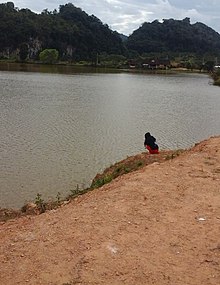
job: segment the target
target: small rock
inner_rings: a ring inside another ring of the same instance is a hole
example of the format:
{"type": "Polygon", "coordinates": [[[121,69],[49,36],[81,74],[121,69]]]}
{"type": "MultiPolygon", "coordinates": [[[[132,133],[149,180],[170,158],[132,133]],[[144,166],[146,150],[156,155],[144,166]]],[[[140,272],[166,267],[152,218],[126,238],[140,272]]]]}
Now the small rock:
{"type": "Polygon", "coordinates": [[[204,217],[200,217],[196,219],[199,221],[206,221],[206,218],[204,217]]]}
{"type": "Polygon", "coordinates": [[[38,214],[39,211],[36,204],[32,202],[29,203],[27,203],[24,207],[23,205],[22,212],[24,212],[31,215],[38,214]]]}

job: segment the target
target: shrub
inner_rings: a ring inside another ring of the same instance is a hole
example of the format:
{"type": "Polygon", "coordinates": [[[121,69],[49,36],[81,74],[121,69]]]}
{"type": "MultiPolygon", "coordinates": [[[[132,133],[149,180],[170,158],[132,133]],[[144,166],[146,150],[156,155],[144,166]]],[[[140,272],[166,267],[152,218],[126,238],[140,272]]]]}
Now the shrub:
{"type": "Polygon", "coordinates": [[[44,63],[46,63],[50,64],[54,63],[58,60],[59,54],[59,52],[55,49],[46,49],[42,51],[39,55],[40,60],[44,63]]]}

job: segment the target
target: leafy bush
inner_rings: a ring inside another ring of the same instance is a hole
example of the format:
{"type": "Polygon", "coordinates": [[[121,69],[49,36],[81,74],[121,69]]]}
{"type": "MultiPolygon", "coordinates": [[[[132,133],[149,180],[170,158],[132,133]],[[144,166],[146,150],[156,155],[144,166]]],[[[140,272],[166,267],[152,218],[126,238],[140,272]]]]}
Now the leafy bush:
{"type": "Polygon", "coordinates": [[[44,63],[48,63],[51,64],[56,62],[57,61],[59,56],[59,52],[55,49],[46,49],[42,51],[39,55],[40,60],[44,63]]]}

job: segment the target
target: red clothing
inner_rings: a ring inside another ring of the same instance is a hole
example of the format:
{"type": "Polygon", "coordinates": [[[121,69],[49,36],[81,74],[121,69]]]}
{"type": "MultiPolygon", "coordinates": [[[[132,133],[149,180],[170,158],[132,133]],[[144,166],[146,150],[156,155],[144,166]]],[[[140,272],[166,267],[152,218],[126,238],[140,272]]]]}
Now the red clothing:
{"type": "Polygon", "coordinates": [[[145,146],[147,150],[148,148],[149,153],[152,154],[159,154],[159,150],[157,149],[152,149],[150,146],[146,145],[147,146],[145,146]]]}

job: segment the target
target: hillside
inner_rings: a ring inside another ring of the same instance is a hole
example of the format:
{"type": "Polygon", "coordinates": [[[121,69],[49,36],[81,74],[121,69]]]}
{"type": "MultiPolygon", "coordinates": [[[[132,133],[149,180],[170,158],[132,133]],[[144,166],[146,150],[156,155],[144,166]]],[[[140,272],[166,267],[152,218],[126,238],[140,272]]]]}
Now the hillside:
{"type": "Polygon", "coordinates": [[[70,3],[64,5],[60,5],[59,11],[55,10],[51,12],[45,9],[41,14],[37,14],[28,9],[23,9],[19,10],[15,7],[13,2],[8,2],[0,5],[0,57],[5,58],[12,55],[16,56],[18,52],[28,50],[27,54],[29,59],[38,59],[39,52],[46,48],[58,49],[61,60],[96,60],[97,53],[120,54],[124,54],[124,46],[118,33],[112,31],[107,25],[102,23],[98,18],[93,15],[90,16],[79,8],[70,3]]]}
{"type": "Polygon", "coordinates": [[[64,5],[60,5],[58,10],[50,11],[46,9],[39,14],[37,14],[28,9],[17,9],[12,1],[0,4],[0,59],[5,60],[39,60],[39,55],[42,50],[47,49],[56,49],[59,53],[59,60],[71,62],[89,61],[96,65],[100,63],[105,64],[106,61],[116,62],[114,66],[126,64],[126,59],[139,58],[140,55],[147,56],[151,56],[150,53],[161,54],[165,57],[171,57],[178,53],[188,54],[192,53],[204,60],[203,56],[207,56],[205,60],[212,60],[219,56],[220,52],[220,35],[212,29],[202,23],[190,24],[190,19],[186,18],[182,20],[166,19],[161,23],[156,20],[151,23],[146,22],[128,37],[111,30],[107,24],[103,24],[95,15],[88,15],[86,12],[70,3],[64,5]]]}
{"type": "Polygon", "coordinates": [[[220,210],[219,203],[220,191],[219,187],[220,177],[220,137],[214,137],[200,143],[175,158],[162,163],[156,162],[134,172],[119,177],[107,185],[81,196],[60,208],[37,216],[27,216],[0,224],[0,260],[1,264],[0,279],[2,284],[13,285],[20,284],[67,285],[78,284],[85,285],[90,284],[165,285],[215,285],[219,284],[220,276],[219,266],[220,262],[220,210]]]}
{"type": "Polygon", "coordinates": [[[156,20],[151,23],[146,22],[138,29],[131,34],[128,39],[127,44],[127,48],[134,51],[138,52],[140,54],[152,52],[164,53],[167,52],[181,52],[203,54],[207,53],[216,54],[220,54],[220,35],[209,27],[201,23],[190,24],[190,18],[186,18],[182,20],[164,19],[162,23],[156,20]]]}

